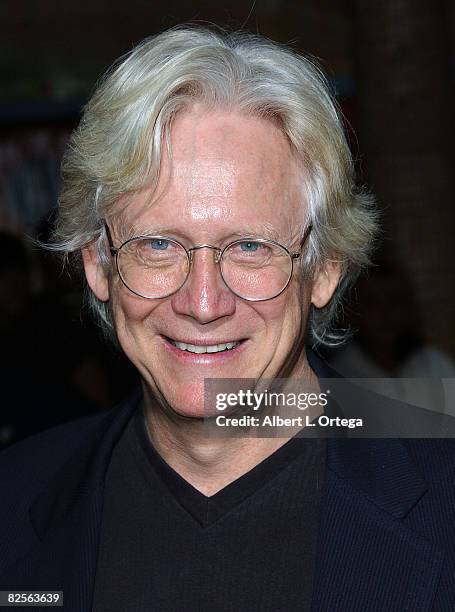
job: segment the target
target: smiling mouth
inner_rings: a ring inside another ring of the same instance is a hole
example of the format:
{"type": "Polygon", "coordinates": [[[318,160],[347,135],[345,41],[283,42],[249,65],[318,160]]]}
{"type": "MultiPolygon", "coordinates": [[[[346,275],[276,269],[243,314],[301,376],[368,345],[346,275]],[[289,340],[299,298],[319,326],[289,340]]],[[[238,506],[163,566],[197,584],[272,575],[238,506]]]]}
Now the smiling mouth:
{"type": "Polygon", "coordinates": [[[208,353],[212,354],[231,350],[241,344],[244,340],[238,341],[233,341],[216,344],[208,345],[196,345],[188,343],[177,341],[167,337],[166,339],[174,346],[180,350],[185,351],[196,354],[203,354],[208,353]]]}

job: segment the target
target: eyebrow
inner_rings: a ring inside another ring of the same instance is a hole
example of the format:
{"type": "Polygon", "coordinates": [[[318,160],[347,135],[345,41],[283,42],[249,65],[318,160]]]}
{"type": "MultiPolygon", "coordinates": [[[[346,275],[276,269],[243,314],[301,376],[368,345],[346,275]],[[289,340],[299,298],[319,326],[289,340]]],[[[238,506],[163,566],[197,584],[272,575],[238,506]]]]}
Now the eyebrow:
{"type": "MultiPolygon", "coordinates": [[[[260,237],[277,241],[287,238],[279,234],[277,230],[272,224],[265,223],[252,226],[244,226],[235,231],[232,231],[228,234],[223,236],[221,241],[226,241],[230,239],[234,240],[245,237],[260,237]]],[[[189,242],[193,240],[185,233],[175,227],[160,225],[152,225],[154,226],[140,227],[140,226],[131,228],[125,239],[141,236],[151,236],[155,235],[172,236],[177,236],[183,238],[189,242]]]]}

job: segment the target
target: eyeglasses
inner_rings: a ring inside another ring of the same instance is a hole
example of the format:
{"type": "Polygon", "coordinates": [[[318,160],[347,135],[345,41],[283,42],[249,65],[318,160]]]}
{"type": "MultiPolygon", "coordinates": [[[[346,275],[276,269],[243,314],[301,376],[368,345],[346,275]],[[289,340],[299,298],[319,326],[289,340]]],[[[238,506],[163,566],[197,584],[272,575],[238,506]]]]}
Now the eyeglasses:
{"type": "Polygon", "coordinates": [[[275,298],[287,288],[293,273],[294,261],[300,257],[305,243],[313,227],[308,227],[301,242],[300,251],[292,252],[278,242],[262,238],[245,237],[229,243],[222,249],[209,244],[200,244],[187,249],[178,241],[170,237],[158,235],[133,237],[127,240],[119,247],[114,247],[109,227],[105,224],[111,254],[115,256],[117,271],[122,282],[131,292],[143,298],[150,299],[165,298],[177,292],[185,283],[190,273],[195,251],[205,248],[213,250],[215,264],[219,264],[221,276],[225,284],[236,296],[249,301],[263,301],[275,298]]]}

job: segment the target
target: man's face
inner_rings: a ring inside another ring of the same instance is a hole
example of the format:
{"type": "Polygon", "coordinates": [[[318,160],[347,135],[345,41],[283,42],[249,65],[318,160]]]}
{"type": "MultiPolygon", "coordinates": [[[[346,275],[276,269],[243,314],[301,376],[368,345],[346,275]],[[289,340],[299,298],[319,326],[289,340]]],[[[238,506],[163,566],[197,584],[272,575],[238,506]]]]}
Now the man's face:
{"type": "MultiPolygon", "coordinates": [[[[195,250],[191,272],[185,284],[174,295],[161,299],[145,299],[132,294],[116,276],[109,284],[101,268],[95,261],[94,249],[85,249],[84,259],[88,281],[99,298],[112,300],[115,325],[121,346],[152,390],[159,389],[175,412],[188,416],[203,416],[204,378],[270,378],[276,375],[292,348],[312,299],[312,283],[302,283],[298,264],[288,287],[281,295],[269,301],[249,302],[234,295],[223,282],[212,249],[195,250]],[[202,354],[178,348],[175,343],[212,346],[227,343],[239,343],[232,349],[202,354]]],[[[158,234],[175,238],[188,248],[197,244],[209,244],[221,247],[243,236],[263,236],[266,229],[273,229],[276,240],[292,250],[298,250],[305,209],[299,185],[301,174],[285,136],[274,124],[266,120],[225,112],[208,113],[195,109],[177,117],[171,131],[172,163],[164,156],[158,195],[152,202],[152,191],[145,189],[136,195],[121,216],[109,221],[114,244],[118,247],[124,239],[121,227],[134,227],[135,235],[158,234]]],[[[320,299],[320,288],[313,302],[320,299]]]]}

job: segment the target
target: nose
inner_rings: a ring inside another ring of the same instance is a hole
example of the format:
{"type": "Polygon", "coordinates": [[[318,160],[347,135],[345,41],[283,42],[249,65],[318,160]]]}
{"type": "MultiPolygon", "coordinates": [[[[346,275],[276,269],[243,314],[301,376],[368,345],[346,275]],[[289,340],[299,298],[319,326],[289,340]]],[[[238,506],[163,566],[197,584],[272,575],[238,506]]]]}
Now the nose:
{"type": "Polygon", "coordinates": [[[183,287],[171,297],[172,309],[178,314],[189,316],[202,324],[206,324],[226,316],[234,314],[236,305],[236,297],[227,287],[221,277],[219,266],[216,262],[217,258],[217,250],[203,247],[192,250],[192,261],[190,273],[183,287]]]}

